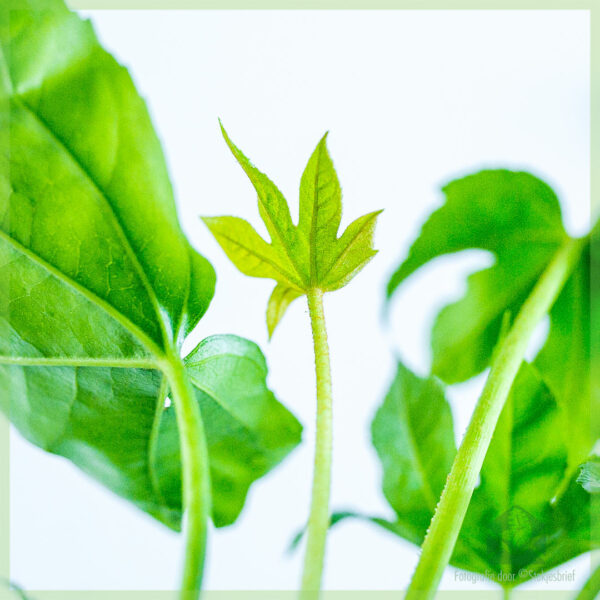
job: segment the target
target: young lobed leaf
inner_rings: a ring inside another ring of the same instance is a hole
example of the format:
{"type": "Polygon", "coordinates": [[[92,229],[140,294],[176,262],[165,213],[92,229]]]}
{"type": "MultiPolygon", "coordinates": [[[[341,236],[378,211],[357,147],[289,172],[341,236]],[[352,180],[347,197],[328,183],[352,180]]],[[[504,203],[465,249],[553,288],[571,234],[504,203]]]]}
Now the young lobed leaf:
{"type": "MultiPolygon", "coordinates": [[[[181,465],[173,409],[164,407],[167,390],[161,367],[167,352],[176,351],[207,309],[214,292],[215,275],[211,265],[191,247],[180,228],[162,150],[146,108],[126,70],[101,48],[89,23],[81,21],[58,0],[26,0],[14,10],[3,11],[0,26],[0,138],[6,152],[0,153],[0,276],[6,284],[0,287],[0,408],[27,439],[42,448],[65,457],[116,493],[177,530],[181,524],[181,465]]],[[[232,522],[241,510],[249,485],[283,458],[300,440],[300,425],[265,386],[266,366],[258,348],[250,342],[229,336],[206,339],[186,361],[204,417],[213,475],[214,520],[218,526],[232,522]]]]}
{"type": "Polygon", "coordinates": [[[292,222],[288,205],[281,193],[268,177],[259,171],[233,143],[221,125],[226,143],[252,183],[257,193],[259,213],[267,228],[271,242],[264,241],[248,223],[234,217],[204,217],[204,221],[227,255],[241,272],[251,276],[273,278],[277,283],[267,306],[267,324],[270,337],[291,302],[312,289],[334,291],[344,286],[367,264],[376,253],[372,246],[376,219],[381,210],[361,217],[349,225],[341,237],[337,237],[341,219],[341,188],[326,145],[327,133],[320,141],[310,158],[301,179],[299,220],[297,227],[292,222]]]}

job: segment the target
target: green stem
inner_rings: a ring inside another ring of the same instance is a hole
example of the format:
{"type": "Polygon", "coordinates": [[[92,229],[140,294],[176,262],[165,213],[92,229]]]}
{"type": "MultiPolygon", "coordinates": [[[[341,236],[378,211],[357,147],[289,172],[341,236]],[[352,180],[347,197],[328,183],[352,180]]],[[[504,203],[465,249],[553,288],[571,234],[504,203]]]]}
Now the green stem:
{"type": "Polygon", "coordinates": [[[589,578],[586,582],[583,587],[577,595],[575,600],[594,600],[600,597],[600,564],[598,564],[594,571],[591,574],[589,578]]]}
{"type": "Polygon", "coordinates": [[[512,589],[507,587],[504,587],[503,590],[503,599],[506,600],[510,600],[512,593],[512,589]]]}
{"type": "Polygon", "coordinates": [[[434,597],[444,570],[449,562],[498,419],[523,359],[533,332],[543,317],[547,314],[567,279],[582,249],[583,240],[569,240],[558,251],[542,274],[522,307],[506,337],[502,340],[492,361],[489,375],[453,464],[439,503],[422,547],[420,559],[406,595],[406,600],[429,600],[434,597]]]}
{"type": "Polygon", "coordinates": [[[332,430],[332,396],[329,351],[323,307],[323,291],[314,288],[307,293],[314,346],[317,395],[316,437],[311,505],[307,531],[307,541],[302,582],[301,600],[314,600],[318,598],[321,585],[327,534],[330,522],[329,504],[331,480],[332,430]]]}
{"type": "Polygon", "coordinates": [[[186,524],[186,538],[185,559],[180,596],[182,600],[196,600],[200,595],[203,573],[208,523],[211,509],[211,488],[208,455],[204,427],[199,407],[192,388],[188,380],[183,363],[179,356],[173,351],[168,356],[168,360],[163,371],[168,380],[175,409],[180,439],[183,482],[183,502],[186,524]]]}

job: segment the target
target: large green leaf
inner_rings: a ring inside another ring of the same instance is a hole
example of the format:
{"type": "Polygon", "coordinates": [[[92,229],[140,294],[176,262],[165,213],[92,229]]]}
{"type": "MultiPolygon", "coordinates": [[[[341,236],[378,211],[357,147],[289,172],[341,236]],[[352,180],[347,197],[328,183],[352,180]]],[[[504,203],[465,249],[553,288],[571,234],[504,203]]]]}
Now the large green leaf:
{"type": "Polygon", "coordinates": [[[437,317],[432,334],[433,363],[432,372],[449,383],[464,381],[483,370],[487,366],[497,341],[502,318],[507,310],[514,316],[540,274],[556,250],[566,239],[557,196],[546,184],[528,173],[499,170],[480,172],[449,183],[444,189],[446,202],[430,216],[410,250],[406,259],[393,275],[388,285],[389,298],[410,275],[436,257],[472,248],[482,249],[493,253],[496,260],[494,265],[470,276],[465,297],[445,307],[437,317]]]}
{"type": "Polygon", "coordinates": [[[267,228],[271,242],[264,241],[248,222],[235,217],[205,217],[203,220],[228,256],[240,271],[251,276],[275,279],[276,285],[267,306],[267,325],[270,336],[291,302],[311,290],[333,291],[345,286],[377,253],[372,247],[376,219],[381,210],[368,214],[352,222],[338,239],[337,235],[341,220],[341,188],[326,146],[326,134],[320,141],[310,158],[301,179],[299,219],[297,227],[292,221],[287,202],[273,182],[264,174],[258,170],[232,141],[222,126],[223,136],[233,154],[251,181],[257,193],[259,213],[267,228]]]}
{"type": "MultiPolygon", "coordinates": [[[[590,528],[591,498],[573,476],[558,497],[554,494],[567,469],[567,449],[561,411],[551,392],[533,366],[524,363],[514,384],[496,429],[481,472],[481,482],[474,492],[451,562],[453,566],[479,573],[499,582],[501,576],[509,577],[501,583],[510,587],[528,580],[597,546],[600,542],[590,528]]],[[[422,544],[455,453],[452,420],[442,387],[433,379],[421,380],[400,364],[393,384],[373,422],[373,442],[381,459],[383,470],[383,491],[396,515],[393,521],[377,518],[369,519],[380,526],[418,545],[422,544]]],[[[344,513],[336,521],[356,515],[344,513]]]]}
{"type": "MultiPolygon", "coordinates": [[[[126,70],[101,48],[90,25],[68,11],[60,0],[29,0],[18,3],[18,9],[0,12],[0,128],[3,146],[0,156],[0,276],[6,285],[0,286],[0,407],[28,440],[49,451],[66,457],[103,484],[173,528],[179,528],[182,514],[179,442],[173,408],[164,408],[168,390],[161,370],[206,310],[214,292],[215,274],[210,264],[190,247],[178,223],[173,196],[162,151],[145,106],[126,70]]],[[[266,366],[260,350],[251,342],[230,336],[207,338],[186,360],[186,370],[193,383],[204,418],[213,476],[214,520],[217,525],[231,524],[242,508],[249,485],[276,464],[300,441],[300,425],[266,387],[266,366]]]]}

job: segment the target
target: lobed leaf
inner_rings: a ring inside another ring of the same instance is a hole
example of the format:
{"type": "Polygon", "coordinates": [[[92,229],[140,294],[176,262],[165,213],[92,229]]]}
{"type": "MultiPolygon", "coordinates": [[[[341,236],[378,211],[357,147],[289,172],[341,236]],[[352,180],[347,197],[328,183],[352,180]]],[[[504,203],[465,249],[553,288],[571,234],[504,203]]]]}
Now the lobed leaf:
{"type": "Polygon", "coordinates": [[[471,248],[487,250],[496,257],[494,266],[469,276],[466,295],[460,300],[444,308],[437,317],[432,334],[433,363],[432,372],[450,383],[463,381],[477,374],[487,366],[498,337],[502,316],[507,310],[515,314],[552,255],[566,239],[558,199],[549,186],[529,173],[497,170],[483,171],[452,182],[444,187],[446,203],[429,217],[411,248],[407,257],[390,279],[388,286],[388,299],[412,273],[437,257],[471,248]]]}
{"type": "Polygon", "coordinates": [[[270,336],[292,300],[312,289],[334,291],[344,286],[367,264],[376,253],[372,246],[376,220],[381,211],[370,213],[354,221],[338,239],[337,234],[341,219],[341,188],[326,146],[327,133],[322,138],[310,158],[302,176],[300,187],[300,212],[298,226],[293,225],[287,203],[277,188],[266,175],[257,170],[231,140],[221,125],[225,141],[253,184],[258,194],[260,214],[270,234],[271,245],[261,239],[246,222],[231,217],[204,218],[205,222],[233,263],[245,274],[258,277],[270,277],[278,283],[269,301],[267,312],[267,324],[270,336]]]}

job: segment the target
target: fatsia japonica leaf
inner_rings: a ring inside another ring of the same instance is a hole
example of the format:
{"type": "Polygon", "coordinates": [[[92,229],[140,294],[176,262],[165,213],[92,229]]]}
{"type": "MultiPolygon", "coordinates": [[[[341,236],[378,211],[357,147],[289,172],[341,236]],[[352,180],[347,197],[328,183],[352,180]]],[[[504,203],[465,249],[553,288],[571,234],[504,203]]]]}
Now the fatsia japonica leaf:
{"type": "Polygon", "coordinates": [[[410,275],[437,257],[472,248],[486,250],[494,254],[495,264],[470,276],[465,297],[443,308],[435,322],[432,333],[433,364],[431,371],[449,383],[463,381],[477,374],[487,366],[496,343],[503,314],[508,311],[514,316],[549,260],[567,238],[562,224],[560,207],[557,197],[548,185],[528,173],[497,170],[483,171],[451,182],[444,187],[445,203],[429,217],[409,251],[408,256],[393,275],[388,284],[388,299],[410,275]]]}
{"type": "MultiPolygon", "coordinates": [[[[5,285],[0,286],[0,407],[28,440],[48,451],[66,457],[104,485],[176,530],[181,526],[181,461],[173,408],[164,408],[168,392],[163,368],[205,312],[214,293],[215,275],[211,265],[191,247],[180,227],[162,150],[144,103],[127,72],[99,45],[91,25],[69,12],[60,0],[25,0],[11,11],[2,11],[0,25],[0,128],[3,146],[0,156],[0,277],[5,285]]],[[[205,339],[185,362],[204,418],[213,478],[214,519],[217,526],[231,523],[241,511],[249,485],[278,462],[300,441],[300,425],[266,388],[266,367],[260,350],[250,342],[227,335],[205,339]]]]}
{"type": "Polygon", "coordinates": [[[224,139],[256,190],[260,215],[265,224],[270,237],[270,242],[265,241],[246,221],[235,217],[203,217],[204,221],[227,255],[240,271],[250,276],[274,279],[277,283],[267,306],[267,325],[270,336],[292,301],[311,290],[334,291],[344,286],[377,254],[372,245],[378,211],[363,216],[351,223],[338,239],[338,233],[342,213],[341,188],[326,145],[327,133],[320,141],[310,158],[301,179],[299,219],[297,226],[293,223],[287,202],[274,183],[254,166],[229,137],[221,125],[224,139]]]}
{"type": "MultiPolygon", "coordinates": [[[[481,482],[474,493],[451,560],[453,566],[479,573],[491,578],[502,573],[512,577],[503,584],[512,587],[598,546],[600,541],[590,527],[591,498],[573,476],[557,498],[556,489],[567,471],[567,455],[561,411],[552,393],[533,366],[523,363],[501,416],[481,472],[481,482]]],[[[442,386],[433,379],[420,379],[400,364],[397,374],[387,395],[373,422],[373,441],[382,462],[384,493],[396,516],[395,520],[371,518],[373,522],[415,544],[422,543],[455,453],[452,420],[442,386]]]]}

